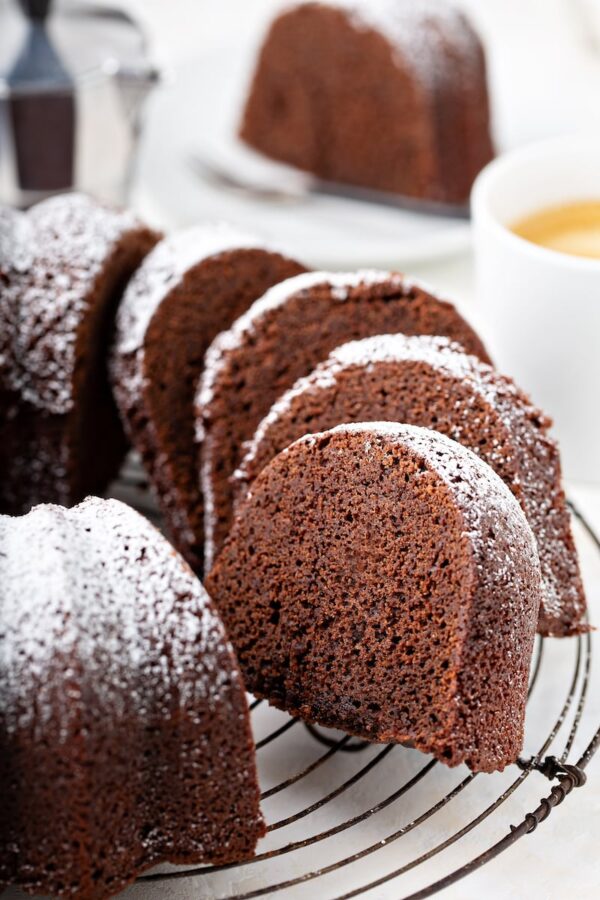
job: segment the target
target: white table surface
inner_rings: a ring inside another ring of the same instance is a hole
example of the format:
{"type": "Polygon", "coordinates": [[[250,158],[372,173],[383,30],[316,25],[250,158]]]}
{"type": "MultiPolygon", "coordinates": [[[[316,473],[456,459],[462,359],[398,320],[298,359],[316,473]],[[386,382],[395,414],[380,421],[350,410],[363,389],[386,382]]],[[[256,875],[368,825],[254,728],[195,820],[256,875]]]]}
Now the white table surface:
{"type": "MultiPolygon", "coordinates": [[[[469,0],[467,0],[488,40],[499,107],[516,104],[522,109],[521,130],[526,126],[528,112],[534,97],[537,106],[536,131],[532,138],[569,131],[583,120],[600,129],[600,81],[595,81],[599,91],[573,89],[569,72],[579,85],[598,78],[598,62],[585,52],[596,39],[597,32],[579,16],[585,5],[594,6],[595,0],[469,0]]],[[[444,892],[443,896],[457,900],[478,900],[482,896],[507,900],[558,900],[569,896],[581,900],[597,900],[600,896],[600,758],[596,758],[588,768],[589,783],[580,795],[571,797],[543,826],[478,873],[444,892]]],[[[137,5],[162,46],[163,59],[175,66],[201,52],[242,39],[262,26],[267,16],[280,4],[278,0],[156,0],[139,0],[137,5]]],[[[480,326],[474,293],[472,260],[469,253],[459,258],[418,264],[410,273],[425,279],[445,294],[454,298],[466,314],[480,326]]],[[[600,532],[600,485],[570,485],[569,491],[600,532]]],[[[152,183],[141,185],[141,206],[152,207],[152,183]]],[[[183,886],[169,889],[169,898],[200,896],[183,886]]],[[[592,619],[600,623],[600,608],[593,608],[592,619]]],[[[139,887],[134,890],[135,897],[144,897],[144,891],[139,887]]],[[[293,897],[293,891],[281,896],[293,897]]],[[[374,863],[373,878],[378,874],[374,863]]]]}

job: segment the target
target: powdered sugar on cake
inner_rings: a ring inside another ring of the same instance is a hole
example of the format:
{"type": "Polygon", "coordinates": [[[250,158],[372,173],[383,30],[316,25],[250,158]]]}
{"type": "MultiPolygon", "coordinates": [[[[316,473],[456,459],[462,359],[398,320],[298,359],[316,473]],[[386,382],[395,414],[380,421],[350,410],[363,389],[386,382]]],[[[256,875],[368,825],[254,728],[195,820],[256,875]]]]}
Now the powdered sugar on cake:
{"type": "Polygon", "coordinates": [[[23,250],[15,254],[16,263],[0,296],[0,316],[7,334],[4,341],[5,369],[5,386],[19,395],[24,402],[53,414],[64,414],[73,407],[72,378],[75,367],[78,329],[89,307],[90,295],[110,256],[126,233],[142,226],[132,214],[101,207],[85,195],[69,194],[45,201],[32,208],[27,215],[27,225],[21,224],[18,228],[30,230],[28,237],[34,251],[25,265],[18,264],[23,258],[23,250]]]}
{"type": "Polygon", "coordinates": [[[299,398],[314,390],[326,390],[334,386],[342,372],[352,368],[360,368],[368,372],[380,363],[422,362],[449,376],[468,381],[472,388],[490,405],[498,410],[508,429],[516,412],[515,402],[520,400],[518,411],[530,411],[534,408],[524,402],[524,398],[512,381],[501,376],[489,366],[473,356],[467,355],[459,344],[444,336],[407,336],[400,334],[386,334],[349,342],[337,348],[309,375],[302,378],[279,399],[259,425],[252,440],[248,442],[244,459],[235,475],[236,479],[243,480],[258,448],[272,426],[288,413],[299,398]]]}
{"type": "MultiPolygon", "coordinates": [[[[120,400],[121,409],[135,408],[139,403],[145,387],[145,338],[149,325],[161,304],[183,279],[187,272],[210,257],[240,249],[266,249],[266,245],[255,237],[238,230],[224,223],[213,223],[190,228],[163,239],[148,255],[129,283],[118,311],[115,351],[109,364],[114,388],[120,400]]],[[[172,475],[169,459],[160,450],[160,442],[152,417],[147,417],[146,432],[156,455],[155,477],[160,477],[162,494],[183,537],[191,544],[196,539],[172,475]]],[[[130,426],[127,417],[123,417],[125,427],[129,432],[130,426]]]]}
{"type": "MultiPolygon", "coordinates": [[[[352,273],[307,272],[285,280],[271,288],[240,317],[229,330],[221,333],[212,343],[205,356],[205,366],[196,397],[195,437],[198,444],[203,444],[206,435],[205,428],[219,375],[226,362],[227,355],[241,346],[248,337],[252,335],[261,321],[273,311],[287,303],[292,297],[321,285],[329,291],[334,301],[342,303],[348,299],[351,290],[362,285],[391,284],[406,293],[418,284],[398,274],[379,270],[360,270],[352,273]]],[[[212,464],[209,452],[202,452],[201,481],[205,507],[205,558],[207,570],[212,563],[215,549],[213,535],[215,519],[215,501],[211,474],[212,464]]]]}
{"type": "MultiPolygon", "coordinates": [[[[205,367],[196,396],[196,409],[195,424],[197,444],[202,445],[201,485],[205,501],[205,556],[207,571],[213,561],[214,550],[213,533],[216,521],[214,517],[215,501],[213,481],[213,463],[220,449],[211,447],[206,437],[212,423],[213,406],[222,374],[227,368],[231,355],[246,345],[251,345],[259,332],[268,327],[271,314],[293,300],[321,287],[332,302],[342,304],[350,300],[354,291],[363,287],[376,288],[380,286],[387,296],[397,292],[397,299],[411,296],[416,291],[432,294],[427,285],[396,272],[373,269],[366,269],[353,272],[331,272],[317,271],[300,274],[281,282],[270,289],[241,316],[228,331],[221,333],[212,343],[205,356],[205,367]]],[[[370,297],[365,297],[364,302],[376,301],[379,293],[375,289],[370,297]]]]}
{"type": "Polygon", "coordinates": [[[160,304],[177,285],[188,271],[206,259],[230,251],[246,249],[270,249],[264,242],[251,235],[238,230],[224,223],[197,226],[174,234],[161,241],[148,256],[131,281],[125,293],[118,315],[118,352],[122,354],[132,353],[141,348],[149,325],[160,304]]]}
{"type": "MultiPolygon", "coordinates": [[[[115,389],[121,397],[120,408],[130,408],[138,403],[145,384],[144,362],[145,354],[144,340],[148,327],[161,304],[189,270],[213,256],[240,249],[267,249],[265,243],[224,223],[217,223],[187,229],[162,240],[146,258],[127,287],[117,315],[117,334],[114,353],[109,364],[115,389]]],[[[154,432],[153,439],[157,454],[159,445],[158,436],[154,432]]],[[[155,431],[151,417],[147,426],[150,431],[155,431]]],[[[182,506],[178,501],[173,507],[182,506]]],[[[190,530],[189,537],[194,538],[190,530]]]]}
{"type": "MultiPolygon", "coordinates": [[[[518,502],[499,476],[472,451],[438,432],[416,426],[387,422],[342,424],[327,432],[308,435],[291,445],[290,449],[302,442],[315,445],[326,436],[342,434],[364,434],[363,448],[366,454],[372,454],[375,448],[382,452],[390,442],[405,447],[424,460],[444,482],[452,493],[464,516],[466,528],[465,533],[478,552],[488,561],[496,554],[495,535],[487,528],[491,509],[498,517],[502,528],[521,546],[526,547],[532,565],[539,566],[539,562],[535,538],[518,502]]],[[[511,563],[507,558],[495,570],[500,578],[503,568],[511,563]]]]}
{"type": "Polygon", "coordinates": [[[90,499],[70,511],[54,506],[40,506],[22,518],[0,517],[0,705],[8,731],[30,726],[42,733],[50,718],[58,722],[65,737],[83,702],[95,696],[101,708],[117,718],[133,705],[139,715],[154,714],[162,698],[167,716],[174,696],[183,709],[199,698],[207,698],[216,705],[233,674],[216,663],[220,654],[231,652],[221,624],[203,587],[162,536],[141,516],[120,502],[90,499]],[[52,673],[58,669],[68,688],[58,692],[52,673]]]}
{"type": "Polygon", "coordinates": [[[31,225],[28,218],[25,214],[7,207],[1,207],[0,212],[0,273],[4,272],[8,278],[12,272],[25,272],[32,262],[32,247],[33,243],[31,231],[31,225]]]}
{"type": "Polygon", "coordinates": [[[361,30],[367,29],[377,31],[389,41],[397,57],[398,64],[403,67],[408,66],[415,77],[428,87],[434,87],[438,80],[457,76],[457,66],[448,64],[445,48],[450,46],[455,60],[457,56],[463,61],[472,62],[475,71],[479,57],[479,42],[459,7],[449,0],[334,0],[327,5],[338,6],[347,11],[352,27],[361,30]]]}
{"type": "MultiPolygon", "coordinates": [[[[333,299],[339,302],[346,301],[351,290],[362,285],[372,285],[390,283],[407,292],[414,287],[420,287],[427,291],[426,287],[397,273],[378,270],[360,270],[352,273],[336,273],[320,271],[306,272],[283,281],[271,288],[240,317],[229,330],[220,334],[213,342],[206,355],[204,372],[197,396],[197,406],[199,410],[206,408],[212,401],[215,381],[223,363],[223,357],[229,352],[241,346],[246,336],[252,333],[263,316],[285,304],[291,297],[321,285],[329,289],[333,299]]],[[[197,437],[200,442],[203,437],[203,426],[199,419],[197,437]]]]}
{"type": "Polygon", "coordinates": [[[450,404],[442,430],[453,439],[462,442],[463,429],[476,429],[480,439],[475,445],[470,438],[467,445],[499,473],[519,500],[537,539],[544,580],[544,609],[546,614],[559,622],[566,608],[574,622],[578,618],[575,611],[582,608],[582,590],[574,553],[570,542],[568,516],[562,491],[558,450],[548,431],[550,422],[517,387],[515,383],[475,357],[466,355],[460,346],[443,336],[407,336],[399,334],[378,336],[350,342],[337,348],[309,375],[301,379],[277,401],[259,425],[253,438],[247,443],[243,460],[235,475],[238,485],[238,501],[242,500],[249,486],[260,470],[281,447],[281,426],[285,423],[301,425],[303,409],[326,408],[341,393],[360,390],[358,385],[371,374],[392,386],[406,364],[420,365],[418,376],[425,391],[442,391],[450,404]]]}

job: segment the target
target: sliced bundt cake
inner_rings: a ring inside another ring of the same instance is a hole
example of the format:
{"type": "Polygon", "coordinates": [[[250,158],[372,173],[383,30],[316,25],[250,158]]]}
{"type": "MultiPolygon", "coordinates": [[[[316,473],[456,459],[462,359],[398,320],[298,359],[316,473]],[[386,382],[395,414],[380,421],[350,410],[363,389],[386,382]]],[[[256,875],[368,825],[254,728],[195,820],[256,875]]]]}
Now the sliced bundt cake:
{"type": "Polygon", "coordinates": [[[416,197],[461,203],[467,200],[475,176],[493,156],[484,52],[480,40],[466,17],[454,3],[443,0],[333,0],[297,4],[283,11],[273,23],[261,51],[241,124],[241,138],[263,153],[327,179],[416,197]]]}
{"type": "Polygon", "coordinates": [[[108,208],[83,195],[71,194],[44,201],[24,215],[11,214],[0,217],[0,227],[10,235],[0,239],[0,334],[0,512],[17,514],[28,510],[36,502],[57,502],[69,506],[91,493],[101,493],[119,468],[126,444],[108,380],[106,362],[116,308],[125,284],[158,237],[129,213],[108,208]]]}
{"type": "Polygon", "coordinates": [[[0,886],[15,885],[31,893],[94,900],[116,894],[143,869],[161,861],[181,863],[228,862],[249,857],[264,831],[246,699],[237,663],[210,598],[184,561],[146,520],[120,502],[89,499],[73,510],[41,505],[20,519],[0,516],[0,886]]]}
{"type": "Polygon", "coordinates": [[[581,630],[580,620],[585,610],[585,598],[562,485],[558,447],[549,434],[550,421],[509,379],[473,356],[464,355],[461,348],[444,337],[384,335],[349,343],[338,348],[308,376],[300,380],[278,400],[258,427],[237,474],[241,499],[259,472],[276,455],[305,433],[323,431],[342,423],[385,420],[433,428],[471,449],[493,468],[519,500],[537,540],[543,578],[543,599],[539,628],[544,635],[568,635],[581,630]]]}
{"type": "Polygon", "coordinates": [[[408,743],[450,765],[466,762],[474,771],[495,771],[514,761],[521,750],[529,668],[541,596],[541,579],[535,539],[518,503],[501,479],[474,453],[437,432],[406,425],[364,422],[301,438],[264,467],[238,513],[232,530],[206,582],[238,653],[248,689],[294,715],[376,741],[408,743]]]}
{"type": "Polygon", "coordinates": [[[208,345],[272,285],[304,270],[302,266],[263,245],[255,238],[224,225],[198,226],[161,241],[133,277],[119,310],[117,338],[111,367],[115,395],[129,436],[142,457],[175,544],[197,571],[201,569],[203,546],[203,512],[197,472],[193,417],[194,394],[208,345]]]}
{"type": "Polygon", "coordinates": [[[307,374],[337,346],[350,340],[382,333],[444,334],[461,343],[467,351],[489,361],[480,339],[450,303],[438,299],[422,287],[398,274],[374,271],[365,271],[351,274],[305,273],[275,286],[214,342],[207,353],[205,370],[197,397],[197,416],[205,510],[206,570],[210,566],[230,527],[233,495],[231,477],[242,459],[244,441],[250,439],[260,421],[283,391],[292,386],[297,378],[307,374]]]}

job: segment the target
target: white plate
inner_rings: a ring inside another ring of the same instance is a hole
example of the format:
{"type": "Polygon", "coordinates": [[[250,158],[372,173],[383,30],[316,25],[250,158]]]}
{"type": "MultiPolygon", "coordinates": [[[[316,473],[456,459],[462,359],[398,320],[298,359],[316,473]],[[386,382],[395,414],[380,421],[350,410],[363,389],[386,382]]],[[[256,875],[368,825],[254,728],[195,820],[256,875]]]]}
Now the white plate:
{"type": "Polygon", "coordinates": [[[283,168],[246,150],[236,136],[237,125],[255,54],[254,48],[228,48],[202,56],[179,70],[172,81],[154,100],[139,170],[134,201],[137,208],[166,228],[182,227],[208,219],[224,219],[270,238],[292,255],[314,267],[354,268],[360,266],[393,266],[457,253],[469,246],[470,226],[464,220],[416,213],[355,200],[313,195],[287,202],[252,199],[211,184],[194,170],[191,161],[195,155],[224,163],[237,170],[270,175],[276,180],[283,168]]]}

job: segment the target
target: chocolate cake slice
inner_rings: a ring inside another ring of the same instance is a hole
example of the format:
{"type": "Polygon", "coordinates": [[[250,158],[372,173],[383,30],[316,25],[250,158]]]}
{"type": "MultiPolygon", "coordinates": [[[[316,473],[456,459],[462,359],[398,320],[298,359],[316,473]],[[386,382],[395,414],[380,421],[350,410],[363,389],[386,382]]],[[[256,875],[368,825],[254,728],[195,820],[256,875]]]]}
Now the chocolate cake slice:
{"type": "Polygon", "coordinates": [[[207,589],[216,602],[238,655],[248,690],[295,716],[375,741],[407,743],[451,766],[465,763],[475,771],[494,772],[515,761],[521,749],[529,668],[541,596],[541,577],[535,541],[520,506],[501,479],[476,454],[436,432],[414,426],[364,422],[303,437],[265,466],[242,506],[223,549],[207,579],[207,589]]]}
{"type": "Polygon", "coordinates": [[[306,273],[275,286],[227,331],[217,338],[207,353],[206,368],[197,397],[197,434],[200,447],[202,484],[205,502],[206,571],[210,566],[230,527],[233,496],[231,478],[243,456],[243,443],[252,437],[257,426],[277,398],[300,377],[307,374],[337,346],[350,340],[382,333],[431,334],[447,335],[461,343],[467,351],[489,362],[486,352],[479,338],[451,304],[437,298],[421,286],[399,274],[375,271],[350,273],[306,273]]]}
{"type": "Polygon", "coordinates": [[[129,213],[108,208],[83,195],[69,194],[44,201],[24,215],[6,214],[0,219],[2,258],[0,262],[0,482],[0,512],[15,514],[27,511],[33,504],[52,501],[71,506],[89,493],[102,493],[118,470],[127,446],[108,380],[106,362],[117,305],[127,281],[159,237],[129,213]]]}
{"type": "Polygon", "coordinates": [[[301,379],[277,401],[257,429],[236,476],[239,485],[238,496],[241,500],[259,472],[273,457],[307,432],[323,431],[342,423],[385,420],[433,428],[474,451],[495,470],[520,502],[536,538],[543,577],[543,600],[538,630],[544,635],[569,635],[582,631],[581,618],[585,610],[585,597],[563,489],[558,446],[549,433],[550,421],[509,379],[475,357],[463,354],[461,347],[444,337],[384,335],[346,344],[338,348],[308,376],[301,379]]]}
{"type": "Polygon", "coordinates": [[[89,900],[100,900],[118,893],[144,869],[163,861],[183,864],[226,863],[249,858],[264,831],[247,702],[239,668],[212,601],[184,561],[143,517],[121,503],[92,498],[73,509],[41,505],[22,518],[0,516],[0,888],[12,884],[30,893],[89,900]]]}
{"type": "Polygon", "coordinates": [[[331,0],[296,4],[280,13],[272,24],[261,49],[240,128],[242,139],[264,154],[333,181],[438,201],[466,203],[475,175],[493,158],[485,58],[482,45],[470,22],[456,4],[447,0],[331,0]]]}
{"type": "Polygon", "coordinates": [[[305,270],[300,264],[271,249],[253,237],[222,224],[196,227],[172,236],[159,243],[134,276],[126,292],[118,314],[117,336],[111,367],[114,390],[127,432],[142,458],[175,545],[197,572],[202,569],[203,545],[203,510],[198,478],[193,416],[194,393],[203,368],[205,351],[217,334],[225,329],[272,285],[305,270]]]}

